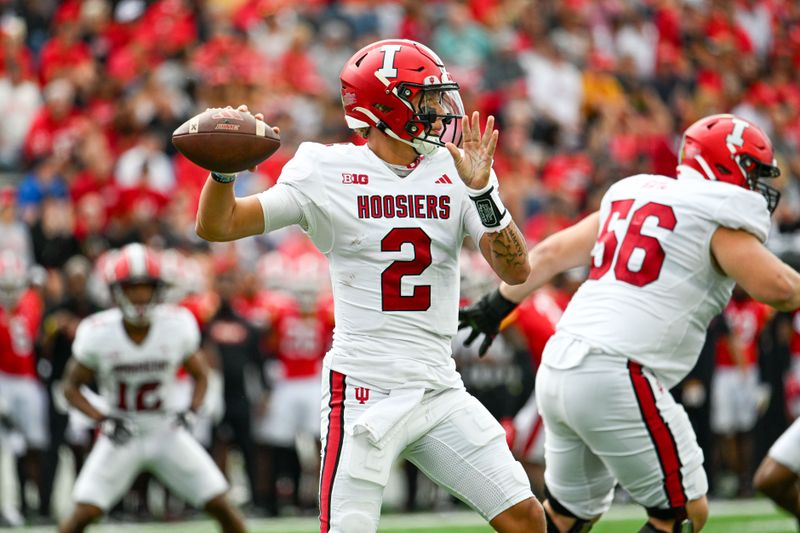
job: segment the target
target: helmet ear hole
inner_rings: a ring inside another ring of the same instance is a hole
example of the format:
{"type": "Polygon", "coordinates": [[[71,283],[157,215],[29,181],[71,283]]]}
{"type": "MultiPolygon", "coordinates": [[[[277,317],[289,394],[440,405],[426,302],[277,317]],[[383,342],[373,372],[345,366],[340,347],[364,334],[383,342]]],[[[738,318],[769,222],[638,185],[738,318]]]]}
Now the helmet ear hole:
{"type": "Polygon", "coordinates": [[[722,174],[729,175],[733,173],[726,167],[718,163],[715,163],[715,169],[720,173],[722,174]]]}

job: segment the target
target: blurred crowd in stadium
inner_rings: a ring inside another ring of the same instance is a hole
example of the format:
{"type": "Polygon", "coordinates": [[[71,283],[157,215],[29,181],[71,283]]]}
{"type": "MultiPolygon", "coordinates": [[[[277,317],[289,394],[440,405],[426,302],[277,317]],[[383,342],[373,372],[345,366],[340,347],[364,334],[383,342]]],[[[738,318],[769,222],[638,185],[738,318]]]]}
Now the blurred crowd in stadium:
{"type": "MultiPolygon", "coordinates": [[[[48,514],[59,443],[84,451],[90,440],[89,428],[69,419],[59,404],[57,389],[77,319],[109,303],[94,275],[106,251],[136,240],[165,251],[173,289],[169,297],[190,307],[203,328],[207,351],[225,386],[202,440],[222,463],[227,442],[241,450],[254,505],[271,514],[286,505],[314,507],[314,482],[301,491],[301,463],[292,450],[303,427],[280,431],[294,415],[268,422],[276,398],[265,393],[290,379],[314,380],[332,328],[324,261],[295,230],[225,245],[209,245],[194,234],[194,213],[207,172],[176,153],[169,136],[178,125],[204,108],[245,103],[281,129],[282,148],[254,172],[242,175],[236,185],[239,196],[268,188],[301,141],[363,142],[345,127],[339,94],[339,69],[357,48],[380,38],[414,38],[436,49],[460,86],[466,109],[496,115],[501,134],[495,164],[505,202],[532,244],[596,209],[604,190],[616,180],[641,171],[674,175],[680,131],[702,115],[731,111],[756,123],[772,137],[783,174],[778,183],[783,192],[768,247],[788,258],[800,245],[800,3],[793,0],[459,0],[310,0],[30,0],[0,2],[0,170],[5,184],[0,193],[0,249],[26,261],[31,316],[39,316],[33,364],[19,366],[0,352],[0,376],[39,381],[47,398],[40,439],[0,439],[20,457],[20,475],[40,485],[39,512],[48,514]],[[284,478],[270,473],[269,464],[287,469],[284,478]],[[257,338],[241,337],[233,322],[257,338]],[[284,364],[293,357],[306,365],[284,364]]],[[[772,315],[742,295],[716,324],[696,373],[677,393],[695,417],[717,496],[749,495],[751,470],[790,419],[800,414],[800,316],[772,315]],[[733,401],[711,388],[720,368],[734,368],[733,389],[752,383],[746,405],[727,409],[751,413],[741,422],[713,413],[712,403],[733,401]]],[[[524,405],[547,326],[565,305],[572,281],[566,278],[545,297],[534,298],[515,322],[523,336],[493,349],[513,356],[462,357],[456,352],[468,386],[485,393],[497,417],[509,420],[524,405]],[[497,389],[509,393],[509,401],[497,401],[497,389]]],[[[300,447],[300,458],[317,455],[313,438],[300,447]]],[[[492,284],[485,280],[464,280],[465,292],[492,284]]],[[[530,448],[534,437],[529,435],[520,446],[530,448]]]]}

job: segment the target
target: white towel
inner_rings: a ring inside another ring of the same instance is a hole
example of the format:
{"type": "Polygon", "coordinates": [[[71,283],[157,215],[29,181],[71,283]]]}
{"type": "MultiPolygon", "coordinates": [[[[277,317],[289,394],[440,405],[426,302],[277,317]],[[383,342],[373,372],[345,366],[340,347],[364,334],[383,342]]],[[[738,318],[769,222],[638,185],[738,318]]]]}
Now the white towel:
{"type": "Polygon", "coordinates": [[[424,389],[397,389],[390,391],[389,396],[367,409],[354,423],[351,433],[354,437],[366,432],[367,438],[372,445],[380,449],[399,431],[410,416],[415,408],[421,401],[424,394],[424,389]]]}

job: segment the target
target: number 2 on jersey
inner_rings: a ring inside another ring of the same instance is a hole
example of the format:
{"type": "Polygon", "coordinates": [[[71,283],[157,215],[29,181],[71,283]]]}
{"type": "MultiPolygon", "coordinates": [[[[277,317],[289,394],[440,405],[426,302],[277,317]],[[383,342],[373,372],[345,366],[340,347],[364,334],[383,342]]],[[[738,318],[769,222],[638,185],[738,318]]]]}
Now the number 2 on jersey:
{"type": "Polygon", "coordinates": [[[598,264],[595,257],[588,278],[594,280],[599,279],[610,270],[615,257],[614,274],[617,280],[625,282],[635,286],[642,287],[657,280],[665,259],[664,248],[656,237],[641,234],[641,230],[646,219],[654,216],[658,227],[671,231],[675,228],[677,222],[673,208],[667,205],[650,202],[634,211],[624,237],[620,246],[615,231],[608,228],[615,215],[618,220],[628,220],[634,199],[612,201],[608,216],[598,237],[597,243],[602,245],[602,256],[598,264]],[[638,270],[631,270],[629,263],[635,250],[641,250],[643,254],[638,270]]]}
{"type": "Polygon", "coordinates": [[[383,271],[381,277],[382,311],[426,311],[431,305],[431,285],[420,285],[414,286],[412,293],[406,296],[401,294],[401,282],[403,276],[420,275],[432,263],[431,250],[431,239],[420,227],[412,228],[393,228],[381,241],[381,252],[400,252],[403,244],[408,243],[413,244],[414,258],[410,260],[397,260],[393,262],[383,271]]]}

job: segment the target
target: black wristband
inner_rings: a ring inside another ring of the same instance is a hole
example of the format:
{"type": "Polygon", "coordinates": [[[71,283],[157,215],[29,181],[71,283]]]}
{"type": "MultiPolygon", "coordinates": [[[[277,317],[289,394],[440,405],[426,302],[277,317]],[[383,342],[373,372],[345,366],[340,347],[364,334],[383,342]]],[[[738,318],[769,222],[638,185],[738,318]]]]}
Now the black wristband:
{"type": "Polygon", "coordinates": [[[229,174],[219,173],[212,171],[211,174],[211,178],[219,183],[223,183],[224,184],[233,182],[236,178],[236,174],[229,174]]]}
{"type": "Polygon", "coordinates": [[[500,226],[507,213],[507,209],[501,204],[499,206],[497,201],[493,196],[496,187],[492,186],[487,190],[479,195],[469,195],[470,199],[474,202],[482,224],[487,228],[494,228],[500,226]]]}

